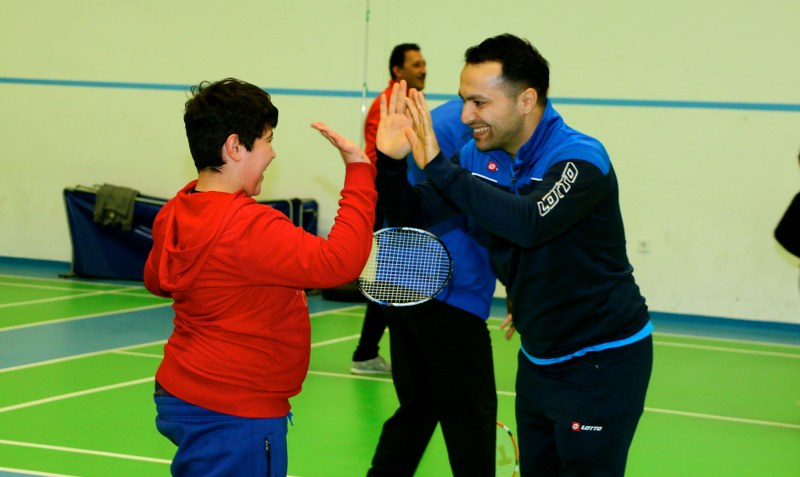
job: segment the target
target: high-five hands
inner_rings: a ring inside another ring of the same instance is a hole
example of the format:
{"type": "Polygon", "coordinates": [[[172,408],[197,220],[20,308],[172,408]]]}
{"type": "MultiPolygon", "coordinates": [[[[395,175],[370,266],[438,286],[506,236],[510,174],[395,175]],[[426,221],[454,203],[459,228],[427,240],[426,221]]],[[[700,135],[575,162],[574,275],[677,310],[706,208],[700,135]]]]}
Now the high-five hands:
{"type": "Polygon", "coordinates": [[[315,122],[310,125],[316,129],[336,147],[340,152],[342,158],[346,164],[361,162],[371,163],[369,158],[363,150],[350,140],[340,135],[332,129],[323,123],[319,122],[315,122]]]}
{"type": "Polygon", "coordinates": [[[398,160],[404,159],[411,151],[411,147],[406,136],[406,130],[412,130],[412,120],[406,109],[407,83],[402,79],[399,84],[394,84],[391,95],[387,103],[386,95],[381,94],[380,101],[380,119],[376,134],[376,148],[391,158],[398,160]]]}
{"type": "Polygon", "coordinates": [[[407,101],[407,109],[410,113],[413,124],[413,133],[407,132],[406,134],[411,145],[414,159],[419,168],[422,169],[438,155],[440,151],[433,127],[431,115],[422,92],[415,89],[411,89],[407,101]]]}
{"type": "Polygon", "coordinates": [[[376,136],[376,148],[393,159],[400,160],[405,158],[412,151],[415,161],[421,169],[439,153],[439,148],[432,125],[430,113],[422,93],[413,88],[407,92],[407,85],[404,79],[393,86],[392,93],[388,103],[385,95],[381,95],[381,114],[376,136]]]}

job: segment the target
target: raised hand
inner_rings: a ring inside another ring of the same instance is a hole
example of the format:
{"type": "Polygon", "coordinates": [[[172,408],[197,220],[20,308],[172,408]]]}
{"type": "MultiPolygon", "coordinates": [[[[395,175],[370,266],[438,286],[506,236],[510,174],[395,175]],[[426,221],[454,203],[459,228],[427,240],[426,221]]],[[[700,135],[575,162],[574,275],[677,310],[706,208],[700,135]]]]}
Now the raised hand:
{"type": "Polygon", "coordinates": [[[350,140],[340,135],[322,122],[315,122],[310,125],[316,129],[336,147],[340,152],[342,158],[346,164],[361,162],[371,162],[365,152],[350,140]]]}
{"type": "Polygon", "coordinates": [[[406,130],[406,135],[408,140],[411,145],[414,158],[417,165],[422,169],[439,154],[440,150],[433,128],[431,115],[422,92],[412,89],[409,93],[407,101],[407,105],[408,115],[411,117],[413,125],[413,132],[406,130]]]}
{"type": "Polygon", "coordinates": [[[406,104],[407,85],[405,79],[393,86],[392,93],[388,103],[385,95],[381,95],[380,104],[380,120],[376,134],[376,148],[391,158],[399,160],[404,159],[411,151],[412,146],[409,142],[406,131],[412,131],[412,121],[407,112],[406,104]]]}

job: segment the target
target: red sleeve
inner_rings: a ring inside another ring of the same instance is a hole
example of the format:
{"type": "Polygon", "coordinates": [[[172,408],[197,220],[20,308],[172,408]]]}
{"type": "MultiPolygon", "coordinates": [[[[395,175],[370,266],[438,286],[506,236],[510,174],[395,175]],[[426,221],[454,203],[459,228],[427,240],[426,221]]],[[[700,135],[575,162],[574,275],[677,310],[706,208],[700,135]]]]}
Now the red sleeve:
{"type": "Polygon", "coordinates": [[[301,227],[295,227],[283,214],[269,214],[251,222],[242,236],[255,243],[243,243],[238,248],[238,257],[244,270],[251,270],[253,283],[304,288],[329,288],[353,281],[361,272],[370,253],[377,195],[374,184],[376,171],[374,165],[363,163],[346,165],[345,183],[341,193],[338,213],[327,239],[305,232],[301,227]]]}
{"type": "Polygon", "coordinates": [[[170,293],[161,289],[158,275],[161,254],[163,249],[164,233],[164,227],[173,205],[172,202],[168,202],[158,213],[154,221],[152,230],[153,240],[153,245],[146,261],[143,273],[143,280],[146,289],[157,296],[170,297],[170,293]]]}

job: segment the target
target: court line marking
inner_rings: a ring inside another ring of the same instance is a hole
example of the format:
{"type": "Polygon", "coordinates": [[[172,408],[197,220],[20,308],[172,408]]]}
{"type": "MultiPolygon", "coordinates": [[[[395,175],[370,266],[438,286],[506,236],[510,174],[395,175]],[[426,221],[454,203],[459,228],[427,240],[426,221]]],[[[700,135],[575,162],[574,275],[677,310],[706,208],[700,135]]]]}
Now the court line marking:
{"type": "MultiPolygon", "coordinates": [[[[653,338],[667,337],[707,341],[758,346],[767,347],[775,347],[786,348],[800,352],[800,346],[786,343],[779,343],[768,341],[747,340],[730,338],[725,338],[711,337],[702,335],[653,332],[653,338]]],[[[713,347],[708,348],[723,350],[736,348],[713,347]]],[[[502,321],[502,318],[490,317],[489,320],[496,321],[502,321]]],[[[487,326],[492,329],[499,329],[499,326],[489,325],[487,326]]],[[[656,341],[661,344],[672,343],[665,341],[656,341]]],[[[691,345],[694,346],[705,346],[703,345],[691,345]]],[[[680,344],[675,345],[680,347],[680,344]]]]}
{"type": "MultiPolygon", "coordinates": [[[[141,310],[143,311],[151,309],[169,307],[173,306],[171,301],[166,303],[161,303],[153,305],[147,305],[111,311],[52,320],[33,323],[12,326],[4,328],[0,327],[0,333],[7,331],[60,323],[72,321],[106,316],[121,313],[127,313],[141,310]]],[[[326,314],[339,314],[357,316],[351,311],[360,307],[362,305],[356,305],[332,310],[326,310],[309,314],[310,318],[314,318],[326,314]]],[[[138,297],[140,295],[129,295],[138,297]]],[[[159,298],[154,296],[151,298],[159,298]]]]}
{"type": "Polygon", "coordinates": [[[666,409],[645,407],[644,411],[649,412],[674,415],[712,420],[716,420],[728,422],[776,427],[800,430],[800,424],[795,424],[772,421],[759,420],[716,415],[711,414],[672,410],[666,409]]]}
{"type": "MultiPolygon", "coordinates": [[[[317,342],[311,344],[311,348],[330,345],[348,341],[352,341],[356,340],[360,338],[360,334],[356,334],[328,340],[317,342]]],[[[116,350],[111,352],[115,354],[122,354],[126,355],[143,357],[154,358],[162,358],[164,355],[158,355],[147,353],[137,352],[125,350],[116,350]]]]}
{"type": "Polygon", "coordinates": [[[343,342],[356,340],[360,338],[360,334],[356,334],[328,340],[317,342],[311,344],[311,348],[315,348],[317,347],[340,343],[343,342]]]}
{"type": "Polygon", "coordinates": [[[118,283],[112,283],[94,279],[83,279],[61,278],[50,278],[37,276],[5,274],[0,274],[0,278],[31,280],[42,282],[63,283],[68,280],[72,283],[78,283],[99,286],[115,287],[124,286],[134,286],[129,284],[122,285],[118,283]]]}
{"type": "Polygon", "coordinates": [[[364,380],[382,382],[391,383],[394,381],[390,378],[383,378],[375,376],[370,376],[350,374],[330,372],[318,371],[313,371],[309,370],[307,374],[312,375],[330,377],[342,378],[358,380],[364,380]]]}
{"type": "Polygon", "coordinates": [[[353,310],[351,311],[350,310],[340,313],[343,315],[356,317],[360,318],[364,316],[365,311],[363,310],[353,310]]]}
{"type": "MultiPolygon", "coordinates": [[[[74,392],[0,408],[0,413],[16,410],[73,398],[127,387],[154,381],[154,377],[150,377],[74,392]]],[[[780,422],[742,418],[684,411],[645,407],[644,411],[649,412],[720,421],[800,430],[800,425],[780,422]]],[[[392,379],[348,374],[317,371],[309,371],[308,375],[312,375],[345,379],[353,379],[392,383],[392,379]]],[[[516,392],[502,391],[497,390],[497,394],[506,396],[515,397],[516,392]]],[[[0,444],[8,442],[0,439],[0,444]]]]}
{"type": "Polygon", "coordinates": [[[653,337],[664,337],[687,338],[719,342],[748,344],[762,346],[779,347],[800,350],[800,346],[788,343],[783,343],[767,341],[750,340],[730,338],[711,337],[703,335],[691,334],[668,333],[662,332],[654,332],[653,337]]]}
{"type": "MultiPolygon", "coordinates": [[[[343,378],[348,379],[365,380],[391,383],[394,381],[390,378],[384,378],[376,376],[360,375],[341,373],[308,370],[308,374],[313,375],[329,377],[343,378]]],[[[516,396],[515,392],[496,390],[497,395],[510,396],[516,396]]]]}
{"type": "MultiPolygon", "coordinates": [[[[654,337],[664,337],[685,338],[710,341],[732,343],[736,343],[775,347],[782,347],[791,349],[800,350],[800,345],[778,342],[769,341],[768,339],[762,340],[752,340],[733,338],[726,338],[710,336],[701,334],[670,333],[657,331],[652,333],[654,337]]],[[[501,321],[506,318],[491,316],[487,320],[494,321],[501,321]]]]}
{"type": "MultiPolygon", "coordinates": [[[[130,345],[74,355],[31,363],[22,365],[4,368],[0,368],[0,373],[8,372],[46,365],[69,361],[82,358],[114,353],[135,355],[141,353],[129,352],[126,351],[135,348],[165,344],[168,340],[158,340],[156,341],[148,342],[130,345]]],[[[311,318],[319,317],[326,314],[337,314],[339,309],[334,310],[327,310],[309,314],[311,318]]],[[[67,321],[75,319],[83,319],[84,317],[78,317],[61,320],[59,321],[67,321]]],[[[108,313],[93,315],[87,315],[86,317],[97,316],[101,316],[108,313]]],[[[348,309],[360,306],[360,305],[343,308],[348,309]]],[[[150,306],[145,309],[154,308],[150,306]]],[[[142,308],[135,308],[134,311],[142,308]]],[[[0,332],[5,331],[0,328],[0,332]]],[[[111,314],[119,312],[111,312],[111,314]]],[[[146,355],[142,352],[141,355],[146,355]]]]}
{"type": "Polygon", "coordinates": [[[127,454],[108,452],[69,447],[40,444],[0,439],[0,445],[5,445],[50,450],[73,453],[122,459],[162,464],[170,464],[171,460],[167,459],[155,458],[131,455],[127,454]]]}
{"type": "Polygon", "coordinates": [[[149,358],[156,358],[160,359],[163,358],[163,354],[157,354],[159,355],[148,353],[131,351],[123,350],[116,350],[109,353],[131,356],[149,358]]]}
{"type": "Polygon", "coordinates": [[[0,328],[0,333],[7,331],[29,328],[53,324],[58,324],[73,321],[99,317],[117,314],[148,310],[158,308],[171,307],[172,303],[163,303],[122,309],[85,315],[64,318],[12,326],[8,327],[0,328]]]}
{"type": "MultiPolygon", "coordinates": [[[[785,347],[793,349],[800,349],[800,346],[786,343],[776,343],[768,341],[748,340],[729,338],[722,338],[700,335],[654,332],[653,336],[682,337],[714,341],[760,345],[785,347]]],[[[340,311],[347,315],[355,315],[354,310],[367,306],[365,302],[360,302],[356,304],[334,309],[311,314],[312,317],[318,315],[326,313],[337,313],[340,311]]],[[[0,278],[18,279],[16,278],[34,280],[44,282],[64,283],[62,278],[58,279],[24,275],[20,275],[0,274],[0,278]]],[[[89,285],[98,286],[115,287],[113,291],[119,291],[119,284],[105,282],[97,280],[82,280],[78,279],[73,283],[84,283],[89,285]]],[[[145,289],[144,285],[126,285],[127,289],[136,290],[145,289]]],[[[486,320],[497,321],[503,321],[506,317],[500,317],[490,316],[486,320]]],[[[141,296],[155,298],[160,298],[153,295],[142,295],[134,294],[131,296],[141,296]]],[[[5,284],[16,285],[8,282],[0,282],[0,285],[5,284]]],[[[21,326],[35,326],[39,323],[28,325],[18,325],[21,326]]],[[[0,328],[0,332],[10,328],[0,328]]],[[[42,323],[55,323],[53,321],[42,323]]],[[[127,309],[119,312],[127,312],[127,309]]]]}
{"type": "Polygon", "coordinates": [[[118,285],[114,286],[101,283],[97,284],[89,282],[73,282],[73,284],[82,285],[88,285],[85,287],[65,286],[64,284],[60,285],[46,285],[31,283],[25,283],[6,281],[0,281],[0,286],[5,286],[21,288],[26,288],[61,291],[140,291],[144,290],[144,286],[130,285],[118,285]]]}
{"type": "MultiPolygon", "coordinates": [[[[74,392],[0,408],[0,413],[16,410],[73,398],[145,383],[154,381],[154,376],[145,378],[74,392]]],[[[651,412],[727,422],[793,429],[800,429],[800,425],[780,422],[742,418],[684,411],[645,407],[645,412],[651,412]]],[[[369,376],[363,376],[341,373],[337,373],[309,370],[307,374],[311,375],[349,379],[356,379],[392,383],[392,379],[369,376]]],[[[506,396],[515,397],[516,392],[502,391],[497,390],[497,394],[506,396]]],[[[158,356],[152,355],[153,359],[158,356]]]]}
{"type": "MultiPolygon", "coordinates": [[[[312,343],[311,348],[336,344],[343,342],[352,341],[356,340],[360,338],[360,334],[356,334],[328,340],[312,343]]],[[[148,353],[137,352],[125,350],[115,350],[111,353],[152,358],[161,358],[164,356],[148,353]]]]}
{"type": "MultiPolygon", "coordinates": [[[[655,408],[645,408],[645,411],[650,412],[699,418],[760,425],[773,426],[795,429],[800,429],[800,425],[748,419],[655,408]]],[[[798,358],[798,355],[765,351],[738,350],[730,348],[702,345],[695,345],[680,343],[656,342],[660,345],[673,346],[727,352],[737,352],[794,358],[798,358]]],[[[764,346],[777,346],[796,347],[788,344],[730,339],[678,334],[656,333],[656,335],[684,337],[694,339],[756,344],[764,346]]],[[[309,371],[309,374],[328,376],[344,377],[350,379],[365,379],[391,382],[391,379],[309,371]]],[[[314,313],[312,317],[331,313],[335,314],[354,315],[354,312],[340,312],[362,307],[364,305],[355,305],[348,307],[314,313]]],[[[114,352],[114,350],[105,350],[68,358],[39,363],[37,364],[47,364],[58,361],[64,361],[77,358],[114,352]]],[[[93,392],[99,392],[117,387],[136,384],[143,382],[151,381],[152,377],[141,380],[100,388],[93,392]]],[[[316,343],[311,346],[320,346],[353,339],[354,335],[337,339],[316,343]]],[[[164,340],[157,342],[140,344],[129,346],[124,348],[133,348],[166,342],[164,340]]],[[[157,356],[140,353],[119,351],[124,354],[140,355],[150,357],[157,356]]],[[[514,392],[497,391],[499,395],[516,396],[514,392]]],[[[69,394],[64,399],[87,393],[87,392],[69,394]]],[[[1,372],[30,366],[23,366],[1,370],[1,372]]],[[[58,321],[69,321],[73,319],[79,319],[84,317],[77,317],[58,321]]],[[[138,309],[146,309],[153,308],[153,306],[134,308],[138,309]]],[[[49,400],[41,400],[36,403],[42,403],[49,400]]],[[[119,313],[125,311],[121,310],[110,313],[119,313]]],[[[168,306],[171,304],[164,304],[156,306],[168,306]]],[[[496,320],[502,320],[502,318],[490,318],[496,320]]],[[[54,323],[50,321],[42,324],[54,323]]],[[[0,441],[2,443],[11,441],[0,441]]],[[[103,313],[97,315],[110,314],[103,313]]]]}
{"type": "MultiPolygon", "coordinates": [[[[721,346],[705,345],[686,343],[679,343],[668,341],[654,340],[654,345],[686,348],[693,349],[734,353],[763,356],[777,357],[781,357],[793,359],[800,359],[800,354],[792,353],[787,353],[763,350],[751,350],[739,348],[725,347],[721,346]]],[[[753,342],[734,340],[728,340],[732,343],[745,344],[755,344],[763,346],[774,346],[770,343],[753,342]]],[[[705,340],[706,338],[689,335],[668,335],[671,336],[678,336],[689,339],[705,340]]],[[[488,328],[499,330],[498,326],[489,325],[488,328]]],[[[780,346],[791,346],[789,345],[777,345],[780,346]]],[[[656,337],[660,335],[653,334],[656,337]]]]}
{"type": "MultiPolygon", "coordinates": [[[[74,299],[79,299],[97,296],[121,294],[128,294],[125,292],[133,290],[133,288],[126,288],[128,289],[110,290],[100,290],[82,293],[71,294],[57,297],[45,298],[1,304],[0,303],[0,308],[7,308],[28,306],[74,299]]],[[[146,295],[132,295],[137,297],[140,296],[145,299],[154,297],[150,297],[146,295]]]]}
{"type": "MultiPolygon", "coordinates": [[[[645,407],[644,411],[649,412],[676,415],[688,417],[737,423],[744,424],[758,425],[794,429],[800,430],[800,425],[773,421],[760,420],[717,415],[684,411],[645,407]]],[[[308,374],[312,375],[348,379],[355,379],[385,382],[391,383],[393,381],[389,378],[380,378],[372,376],[361,376],[349,374],[315,371],[309,371],[308,374]]],[[[505,391],[497,390],[497,395],[512,397],[516,397],[516,393],[512,391],[505,391]]]]}
{"type": "Polygon", "coordinates": [[[148,299],[155,299],[160,300],[164,298],[148,293],[141,293],[142,288],[129,287],[114,289],[101,289],[103,290],[93,289],[60,288],[45,286],[34,286],[4,283],[0,282],[0,287],[7,285],[12,287],[23,288],[29,288],[43,290],[63,292],[76,292],[61,297],[45,298],[19,302],[7,303],[0,305],[0,307],[9,308],[16,306],[35,305],[41,302],[53,301],[57,298],[58,299],[83,298],[92,294],[109,294],[118,295],[148,299]]]}
{"type": "MultiPolygon", "coordinates": [[[[156,463],[162,463],[171,464],[172,460],[162,459],[148,458],[137,456],[130,456],[125,454],[113,455],[113,453],[101,453],[98,451],[91,451],[83,449],[58,446],[50,446],[32,443],[13,441],[6,441],[0,440],[0,444],[10,445],[24,447],[40,448],[65,452],[96,455],[110,454],[105,456],[120,458],[134,458],[131,460],[151,460],[156,463]],[[166,461],[164,462],[156,462],[158,461],[166,461]]],[[[0,472],[9,472],[17,474],[29,475],[43,477],[80,477],[66,474],[59,474],[29,470],[0,467],[0,472]]],[[[298,477],[300,476],[288,475],[285,477],[298,477]]]]}
{"type": "MultiPolygon", "coordinates": [[[[115,348],[54,359],[12,367],[4,368],[0,368],[0,373],[19,370],[39,366],[59,363],[82,358],[96,356],[104,354],[127,354],[136,356],[157,357],[162,357],[159,355],[152,355],[145,353],[130,352],[129,350],[134,348],[165,344],[166,340],[155,341],[131,345],[115,348]]],[[[681,347],[702,349],[713,351],[746,353],[751,354],[760,354],[771,356],[793,358],[797,358],[797,355],[765,351],[745,350],[738,350],[734,348],[714,347],[702,345],[680,344],[681,347]]],[[[312,343],[311,347],[317,347],[356,339],[359,335],[352,335],[335,339],[324,342],[312,343]]],[[[653,344],[660,345],[675,346],[674,343],[657,341],[653,344]]],[[[329,313],[337,313],[337,311],[325,311],[316,313],[311,316],[318,316],[329,313]]],[[[490,326],[490,328],[498,329],[499,328],[490,326]]],[[[691,336],[687,338],[695,338],[691,336]]]]}
{"type": "MultiPolygon", "coordinates": [[[[61,297],[6,304],[0,304],[0,308],[42,303],[49,301],[67,300],[73,298],[80,298],[103,294],[121,294],[129,296],[158,299],[156,295],[143,295],[128,293],[132,291],[143,290],[145,286],[127,285],[121,288],[115,288],[107,290],[99,290],[91,293],[72,295],[61,297]]],[[[682,337],[724,342],[787,347],[791,349],[800,349],[800,346],[782,343],[712,337],[656,332],[653,336],[682,337]]],[[[313,313],[311,317],[317,316],[328,313],[338,313],[350,316],[361,316],[362,309],[367,303],[360,303],[339,308],[313,313]]],[[[0,328],[0,332],[4,331],[72,320],[89,318],[97,316],[102,316],[110,313],[102,313],[94,315],[89,315],[28,324],[5,328],[0,328]]],[[[41,281],[60,282],[60,280],[37,277],[0,274],[0,278],[20,278],[41,281]]],[[[166,304],[152,305],[116,311],[111,313],[122,313],[140,309],[144,310],[161,306],[170,306],[171,302],[166,304]]],[[[51,288],[46,286],[29,284],[18,284],[7,282],[1,282],[0,285],[21,286],[36,288],[51,288]]],[[[102,282],[87,282],[78,282],[79,283],[111,287],[121,287],[119,285],[102,282]]],[[[486,320],[497,321],[503,321],[505,317],[490,317],[486,320]]],[[[71,288],[51,287],[55,289],[64,290],[75,290],[71,288]]],[[[768,355],[775,352],[764,352],[764,355],[768,355]]],[[[776,352],[773,356],[784,356],[776,352]]],[[[670,346],[682,346],[677,343],[670,346]]],[[[719,351],[726,351],[721,347],[719,351]]],[[[750,354],[759,354],[747,351],[750,354]]]]}
{"type": "MultiPolygon", "coordinates": [[[[716,415],[646,407],[644,411],[731,422],[779,427],[794,429],[800,429],[800,425],[793,424],[716,415]]],[[[153,376],[138,380],[76,392],[16,405],[0,408],[0,413],[12,410],[84,395],[139,384],[154,380],[153,376]]],[[[136,355],[151,358],[158,358],[162,356],[145,353],[131,352],[126,350],[139,347],[165,343],[166,339],[160,341],[129,346],[68,357],[12,368],[0,369],[0,372],[70,360],[88,356],[115,353],[136,355]]],[[[391,378],[381,378],[340,373],[333,373],[309,370],[307,374],[352,379],[358,379],[388,382],[392,382],[391,378]]],[[[751,352],[748,350],[738,350],[729,348],[701,345],[677,344],[683,347],[726,352],[751,352]]],[[[313,348],[355,339],[360,335],[348,336],[311,344],[313,348]]],[[[765,354],[773,356],[796,358],[798,356],[792,354],[754,351],[754,354],[765,354]]],[[[329,313],[334,314],[339,310],[326,310],[326,311],[314,313],[314,317],[329,313]]],[[[516,392],[497,391],[498,395],[516,396],[516,392]]],[[[657,342],[654,344],[672,346],[676,343],[657,342]]]]}
{"type": "Polygon", "coordinates": [[[0,467],[0,472],[7,472],[12,473],[15,475],[30,475],[44,477],[80,477],[76,476],[64,474],[57,474],[53,473],[36,471],[24,469],[19,469],[4,467],[0,467]]]}
{"type": "Polygon", "coordinates": [[[79,397],[122,388],[154,381],[154,375],[150,377],[119,383],[63,394],[17,404],[0,408],[0,414],[7,412],[64,400],[76,397],[79,397]]]}
{"type": "MultiPolygon", "coordinates": [[[[167,340],[160,340],[151,342],[131,345],[122,347],[103,350],[44,361],[6,368],[0,368],[1,373],[34,367],[43,365],[54,364],[81,358],[113,353],[134,355],[150,357],[162,357],[159,355],[152,355],[145,353],[130,352],[130,349],[161,344],[165,344],[167,340]]],[[[681,347],[691,348],[695,347],[701,349],[713,351],[746,353],[753,354],[762,354],[770,356],[793,358],[797,358],[797,355],[765,351],[749,350],[738,350],[734,348],[716,347],[702,345],[680,344],[681,347]]],[[[311,348],[355,339],[359,335],[351,335],[345,337],[328,340],[325,342],[312,343],[311,348]]],[[[339,312],[335,310],[327,310],[329,311],[317,312],[311,316],[318,316],[330,313],[334,314],[339,312]]],[[[654,345],[662,345],[673,346],[676,344],[669,342],[655,341],[654,345]]],[[[499,327],[489,326],[493,329],[499,329],[499,327]]],[[[692,335],[686,338],[695,339],[692,335]]],[[[770,343],[765,346],[772,346],[770,343]]]]}
{"type": "Polygon", "coordinates": [[[686,343],[681,343],[658,341],[654,341],[654,344],[664,346],[686,348],[733,353],[753,355],[790,358],[795,359],[800,359],[800,354],[776,352],[761,350],[748,350],[737,348],[731,348],[718,346],[704,345],[698,345],[686,343]]]}
{"type": "Polygon", "coordinates": [[[310,317],[318,317],[322,315],[329,314],[339,314],[343,315],[352,316],[362,317],[365,311],[364,304],[357,304],[355,305],[350,305],[339,308],[337,308],[310,313],[310,317]]]}
{"type": "Polygon", "coordinates": [[[166,340],[159,340],[150,342],[131,345],[103,350],[96,351],[47,360],[6,368],[0,368],[0,373],[2,373],[53,364],[89,357],[92,357],[105,354],[111,354],[117,352],[141,347],[152,346],[166,343],[166,340]]]}

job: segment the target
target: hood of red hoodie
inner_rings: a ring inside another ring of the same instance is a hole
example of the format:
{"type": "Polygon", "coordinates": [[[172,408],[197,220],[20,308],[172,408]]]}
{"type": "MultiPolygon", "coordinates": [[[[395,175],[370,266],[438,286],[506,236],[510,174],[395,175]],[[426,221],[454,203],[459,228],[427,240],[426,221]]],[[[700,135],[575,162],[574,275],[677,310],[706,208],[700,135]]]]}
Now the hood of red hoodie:
{"type": "Polygon", "coordinates": [[[181,291],[190,287],[228,224],[238,211],[244,206],[256,202],[242,191],[234,194],[216,191],[200,192],[193,192],[197,181],[193,181],[181,190],[172,200],[171,208],[165,223],[165,234],[159,262],[159,284],[162,289],[169,292],[181,291]]]}

